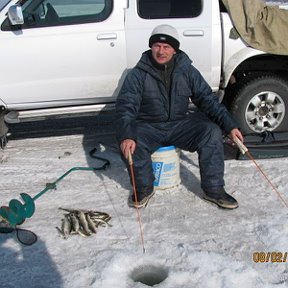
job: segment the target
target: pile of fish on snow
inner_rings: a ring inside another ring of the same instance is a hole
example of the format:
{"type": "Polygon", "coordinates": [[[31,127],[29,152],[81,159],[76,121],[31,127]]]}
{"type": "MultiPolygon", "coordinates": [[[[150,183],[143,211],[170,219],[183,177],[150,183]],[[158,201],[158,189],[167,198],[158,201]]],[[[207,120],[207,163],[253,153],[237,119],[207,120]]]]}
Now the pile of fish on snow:
{"type": "Polygon", "coordinates": [[[68,212],[64,214],[64,218],[61,219],[62,223],[61,228],[57,227],[56,228],[61,236],[66,239],[71,235],[80,235],[86,237],[96,233],[99,226],[105,227],[108,226],[113,226],[108,223],[111,219],[110,215],[104,212],[95,211],[89,210],[75,209],[61,208],[58,209],[68,212]]]}

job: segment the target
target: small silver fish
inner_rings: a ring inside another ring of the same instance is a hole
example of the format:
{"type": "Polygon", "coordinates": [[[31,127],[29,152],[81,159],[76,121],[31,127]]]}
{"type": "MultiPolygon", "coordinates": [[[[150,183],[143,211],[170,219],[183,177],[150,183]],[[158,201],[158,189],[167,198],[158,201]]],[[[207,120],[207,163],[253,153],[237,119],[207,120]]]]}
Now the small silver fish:
{"type": "Polygon", "coordinates": [[[81,227],[78,231],[78,234],[84,237],[87,237],[92,235],[91,231],[90,233],[86,233],[81,227]]]}
{"type": "Polygon", "coordinates": [[[97,227],[93,220],[91,218],[89,214],[88,213],[86,214],[85,215],[88,225],[89,229],[94,233],[98,232],[97,231],[97,227]]]}
{"type": "MultiPolygon", "coordinates": [[[[111,219],[111,215],[110,217],[107,213],[106,215],[102,215],[96,216],[95,215],[91,216],[91,219],[95,222],[99,222],[104,223],[105,221],[106,225],[111,219]]],[[[108,224],[111,226],[113,225],[108,224]]]]}
{"type": "Polygon", "coordinates": [[[95,219],[95,221],[98,228],[99,224],[100,226],[105,227],[107,226],[112,227],[112,225],[108,223],[108,222],[102,219],[98,218],[99,219],[95,219]]]}
{"type": "Polygon", "coordinates": [[[100,217],[101,218],[110,217],[110,215],[104,212],[93,211],[89,211],[89,213],[91,216],[100,217]]]}
{"type": "Polygon", "coordinates": [[[56,228],[61,236],[65,239],[67,239],[71,231],[71,227],[70,216],[67,214],[65,214],[63,219],[62,220],[61,230],[59,227],[56,227],[56,228]]]}
{"type": "Polygon", "coordinates": [[[85,233],[86,234],[91,235],[92,233],[89,228],[88,223],[85,216],[84,212],[83,212],[79,210],[76,215],[77,215],[77,216],[79,220],[79,224],[80,222],[81,227],[85,233]]]}
{"type": "Polygon", "coordinates": [[[77,218],[75,213],[73,212],[70,213],[71,225],[72,227],[71,232],[73,232],[73,234],[76,233],[74,234],[78,233],[80,226],[80,224],[78,218],[77,218]]]}

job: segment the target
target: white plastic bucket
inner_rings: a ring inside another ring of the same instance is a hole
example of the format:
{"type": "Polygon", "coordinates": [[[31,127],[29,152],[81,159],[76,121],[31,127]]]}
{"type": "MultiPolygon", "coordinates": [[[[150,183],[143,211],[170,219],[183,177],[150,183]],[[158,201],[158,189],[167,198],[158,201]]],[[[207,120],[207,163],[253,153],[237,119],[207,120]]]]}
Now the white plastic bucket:
{"type": "Polygon", "coordinates": [[[155,151],[151,156],[154,176],[155,177],[154,184],[154,188],[159,189],[164,189],[173,187],[180,184],[180,174],[179,153],[174,146],[168,146],[166,147],[162,147],[155,151]]]}

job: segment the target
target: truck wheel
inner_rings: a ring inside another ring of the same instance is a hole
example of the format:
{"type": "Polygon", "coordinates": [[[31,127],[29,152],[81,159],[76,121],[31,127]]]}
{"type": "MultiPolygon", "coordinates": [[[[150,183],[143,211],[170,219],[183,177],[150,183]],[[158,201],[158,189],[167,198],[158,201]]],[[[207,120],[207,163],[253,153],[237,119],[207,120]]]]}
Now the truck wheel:
{"type": "Polygon", "coordinates": [[[259,133],[265,131],[281,131],[288,130],[288,84],[285,80],[273,75],[267,75],[251,78],[245,82],[238,83],[238,87],[235,93],[235,97],[230,106],[232,113],[240,125],[241,129],[244,134],[255,133],[259,133]]]}

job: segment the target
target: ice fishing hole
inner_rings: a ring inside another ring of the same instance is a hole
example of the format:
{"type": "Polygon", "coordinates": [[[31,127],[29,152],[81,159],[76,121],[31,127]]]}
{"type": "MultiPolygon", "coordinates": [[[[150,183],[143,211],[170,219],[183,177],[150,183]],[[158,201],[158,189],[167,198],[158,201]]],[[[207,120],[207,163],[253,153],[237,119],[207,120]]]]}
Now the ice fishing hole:
{"type": "Polygon", "coordinates": [[[144,265],[137,267],[132,271],[130,276],[134,282],[140,282],[148,286],[153,286],[162,282],[168,277],[168,270],[169,269],[158,266],[152,265],[144,265]]]}

